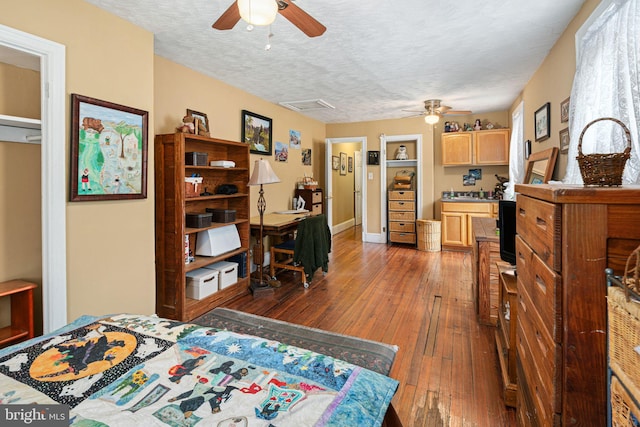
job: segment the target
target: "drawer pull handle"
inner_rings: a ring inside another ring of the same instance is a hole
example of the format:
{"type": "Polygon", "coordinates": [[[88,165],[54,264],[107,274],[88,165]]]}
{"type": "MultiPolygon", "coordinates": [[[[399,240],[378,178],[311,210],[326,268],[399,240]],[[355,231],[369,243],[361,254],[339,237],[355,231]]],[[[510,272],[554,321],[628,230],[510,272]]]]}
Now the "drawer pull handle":
{"type": "Polygon", "coordinates": [[[542,292],[546,294],[546,285],[544,281],[537,275],[536,276],[536,283],[538,286],[542,291],[542,292]]]}
{"type": "Polygon", "coordinates": [[[519,215],[522,216],[526,216],[526,210],[523,208],[519,208],[519,215]]]}
{"type": "Polygon", "coordinates": [[[545,220],[539,217],[536,217],[536,224],[537,226],[542,228],[546,230],[547,224],[545,220]]]}
{"type": "Polygon", "coordinates": [[[536,330],[536,338],[538,342],[538,344],[545,355],[547,352],[547,348],[543,341],[542,337],[539,331],[540,330],[536,330]]]}

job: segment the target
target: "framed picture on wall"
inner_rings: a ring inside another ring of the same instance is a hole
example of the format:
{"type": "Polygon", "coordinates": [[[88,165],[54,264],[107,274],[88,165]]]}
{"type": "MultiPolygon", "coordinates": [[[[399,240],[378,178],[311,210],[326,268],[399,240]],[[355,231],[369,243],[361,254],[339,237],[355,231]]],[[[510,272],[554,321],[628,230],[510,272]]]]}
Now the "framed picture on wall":
{"type": "Polygon", "coordinates": [[[561,102],[560,107],[561,121],[562,123],[567,122],[568,122],[569,118],[569,116],[570,96],[568,98],[561,102]]]}
{"type": "Polygon", "coordinates": [[[335,170],[339,170],[339,162],[340,160],[338,156],[332,156],[332,169],[335,170]]]}
{"type": "Polygon", "coordinates": [[[347,154],[342,152],[340,154],[340,175],[346,175],[347,173],[347,154]]]}
{"type": "Polygon", "coordinates": [[[147,172],[148,112],[134,108],[76,94],[71,94],[71,183],[70,201],[92,201],[147,198],[147,172]]]}
{"type": "Polygon", "coordinates": [[[272,119],[250,112],[246,110],[242,110],[242,121],[241,140],[250,145],[250,152],[254,154],[261,154],[272,155],[272,119]]]}
{"type": "Polygon", "coordinates": [[[353,157],[348,157],[348,172],[351,173],[353,172],[353,157]]]}
{"type": "Polygon", "coordinates": [[[560,146],[560,153],[564,154],[568,153],[569,146],[570,140],[569,130],[570,129],[566,128],[559,132],[560,146]]]}
{"type": "Polygon", "coordinates": [[[536,111],[534,116],[535,132],[535,138],[536,142],[540,142],[549,138],[550,136],[550,103],[546,103],[536,111]]]}

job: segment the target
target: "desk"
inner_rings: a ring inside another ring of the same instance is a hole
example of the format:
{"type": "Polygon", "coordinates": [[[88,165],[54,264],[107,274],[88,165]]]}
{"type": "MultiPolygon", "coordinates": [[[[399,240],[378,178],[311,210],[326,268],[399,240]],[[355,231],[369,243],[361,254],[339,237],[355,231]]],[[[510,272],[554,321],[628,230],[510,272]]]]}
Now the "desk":
{"type": "MultiPolygon", "coordinates": [[[[307,213],[295,214],[282,214],[272,213],[264,214],[263,219],[263,231],[265,235],[279,236],[278,237],[293,233],[295,231],[300,220],[310,215],[308,212],[307,213]]],[[[250,227],[253,232],[258,232],[260,228],[260,216],[255,216],[250,218],[250,227]]]]}

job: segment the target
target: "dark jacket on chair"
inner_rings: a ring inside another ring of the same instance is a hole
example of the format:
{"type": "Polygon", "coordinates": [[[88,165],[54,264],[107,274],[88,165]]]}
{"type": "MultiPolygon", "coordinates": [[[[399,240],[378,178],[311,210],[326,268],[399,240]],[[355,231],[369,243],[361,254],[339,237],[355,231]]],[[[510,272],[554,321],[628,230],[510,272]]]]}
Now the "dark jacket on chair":
{"type": "Polygon", "coordinates": [[[311,277],[318,268],[322,268],[323,272],[328,272],[328,255],[331,251],[331,233],[327,223],[325,214],[309,217],[302,221],[298,225],[294,251],[294,262],[302,264],[306,275],[311,277]]]}

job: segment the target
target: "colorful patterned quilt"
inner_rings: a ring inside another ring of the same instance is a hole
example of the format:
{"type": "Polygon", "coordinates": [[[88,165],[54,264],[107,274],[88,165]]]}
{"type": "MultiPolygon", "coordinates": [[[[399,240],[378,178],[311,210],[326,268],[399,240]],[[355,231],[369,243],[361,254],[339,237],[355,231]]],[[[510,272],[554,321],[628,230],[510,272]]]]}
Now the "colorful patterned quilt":
{"type": "Polygon", "coordinates": [[[83,427],[120,426],[341,426],[379,426],[399,383],[393,379],[335,358],[267,339],[149,316],[123,314],[101,318],[84,316],[54,333],[0,351],[0,404],[67,404],[70,409],[70,425],[83,427]]]}

